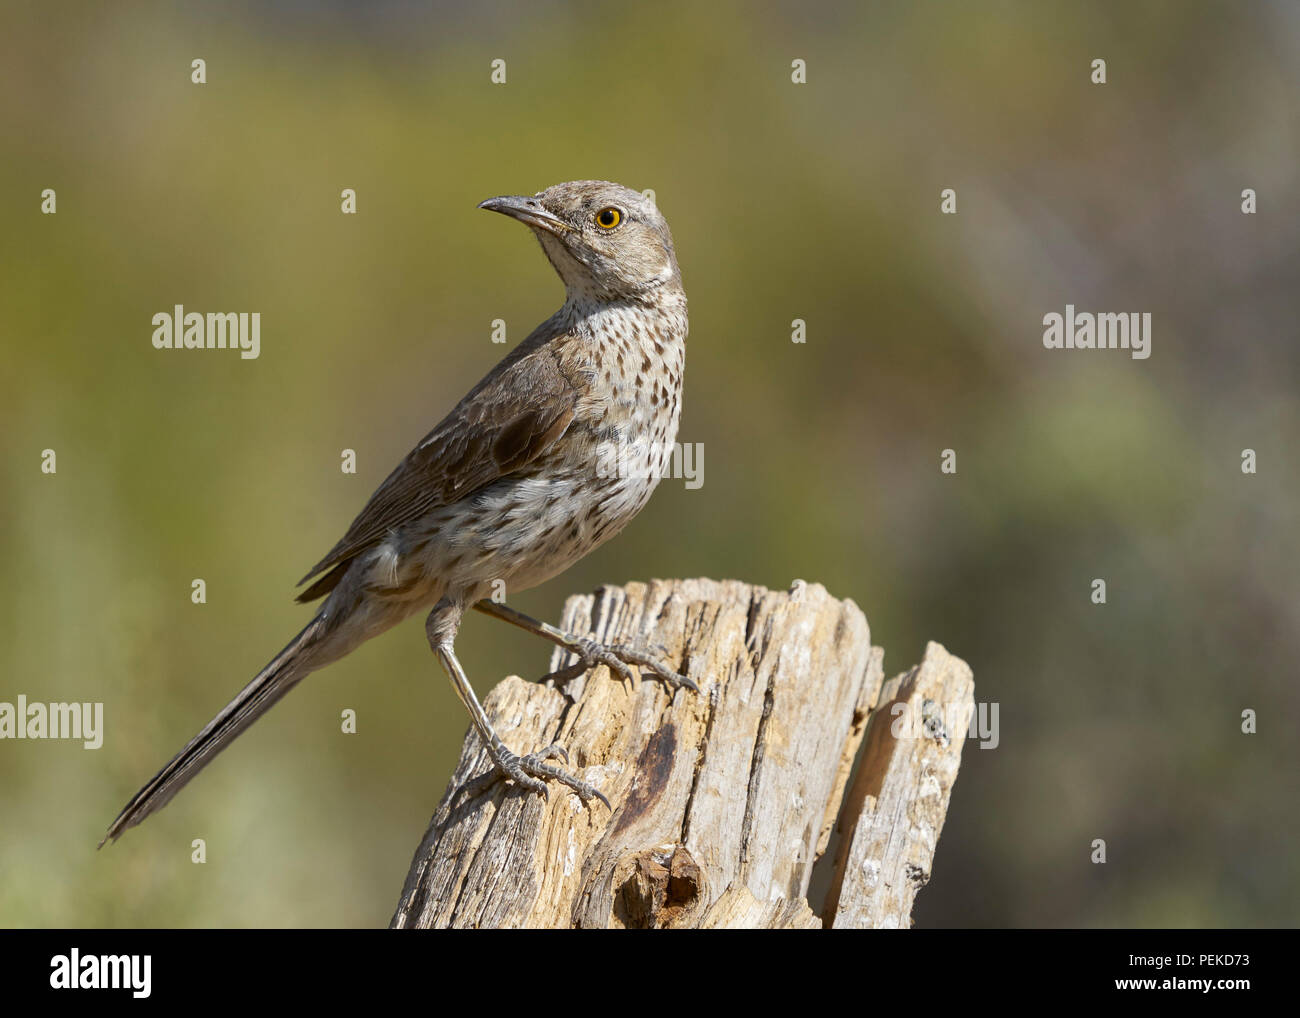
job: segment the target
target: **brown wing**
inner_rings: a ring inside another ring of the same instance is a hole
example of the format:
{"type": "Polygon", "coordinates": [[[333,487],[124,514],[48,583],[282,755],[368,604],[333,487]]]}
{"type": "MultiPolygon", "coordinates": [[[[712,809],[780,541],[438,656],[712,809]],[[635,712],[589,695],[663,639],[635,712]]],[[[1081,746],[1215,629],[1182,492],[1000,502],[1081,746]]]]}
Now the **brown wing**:
{"type": "MultiPolygon", "coordinates": [[[[381,542],[392,531],[434,509],[449,504],[528,464],[561,437],[572,421],[579,392],[561,368],[540,329],[494,368],[402,462],[383,482],[334,548],[298,583],[303,583],[320,573],[347,562],[361,552],[381,542]]],[[[311,600],[327,592],[339,581],[341,569],[306,590],[298,600],[311,600]]]]}

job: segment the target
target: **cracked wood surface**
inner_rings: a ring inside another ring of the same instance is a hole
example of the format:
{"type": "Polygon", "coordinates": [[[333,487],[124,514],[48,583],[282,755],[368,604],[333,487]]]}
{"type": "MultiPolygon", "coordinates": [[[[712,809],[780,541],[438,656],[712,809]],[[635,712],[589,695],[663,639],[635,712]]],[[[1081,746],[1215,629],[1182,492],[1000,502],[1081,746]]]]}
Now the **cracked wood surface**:
{"type": "MultiPolygon", "coordinates": [[[[867,620],[851,601],[836,601],[821,586],[797,583],[788,591],[774,591],[733,581],[685,580],[611,587],[568,599],[560,627],[607,642],[657,643],[666,649],[668,663],[697,681],[701,692],[673,691],[651,678],[630,685],[599,667],[566,682],[504,679],[483,704],[505,743],[521,754],[558,741],[570,752],[570,770],[608,795],[614,811],[585,807],[569,790],[554,784],[548,800],[503,782],[476,791],[471,783],[489,767],[476,733],[468,732],[457,768],[417,851],[392,922],[392,927],[812,927],[890,923],[916,891],[918,867],[927,875],[960,754],[963,730],[921,740],[935,747],[891,752],[873,707],[916,693],[924,702],[937,675],[953,679],[938,695],[971,697],[970,669],[932,643],[921,666],[884,684],[881,649],[871,647],[867,620]],[[814,864],[827,850],[836,827],[842,833],[832,880],[833,909],[819,917],[806,899],[814,864]],[[852,777],[863,739],[876,748],[865,759],[882,774],[852,777]],[[924,793],[922,815],[910,818],[908,802],[924,793]]],[[[575,660],[558,647],[551,660],[557,673],[575,660]]]]}
{"type": "Polygon", "coordinates": [[[929,880],[934,853],[958,770],[961,748],[974,710],[972,673],[968,665],[931,641],[920,664],[885,683],[868,728],[860,767],[840,809],[840,844],[826,907],[829,924],[837,928],[909,928],[914,896],[929,880]]]}

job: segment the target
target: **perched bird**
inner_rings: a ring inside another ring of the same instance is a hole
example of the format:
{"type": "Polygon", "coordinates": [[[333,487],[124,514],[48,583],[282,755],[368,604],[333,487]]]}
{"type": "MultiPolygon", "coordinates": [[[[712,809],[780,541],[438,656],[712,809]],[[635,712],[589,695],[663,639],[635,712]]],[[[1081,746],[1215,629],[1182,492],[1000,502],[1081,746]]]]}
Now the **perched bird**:
{"type": "Polygon", "coordinates": [[[651,200],[623,186],[601,180],[561,183],[531,197],[492,197],[478,207],[513,217],[531,228],[567,290],[564,304],[488,373],[386,478],[334,548],[299,583],[315,580],[297,600],[325,599],[315,617],[213,720],[131,799],[109,828],[101,845],[162,807],[217,754],[307,675],[338,659],[415,612],[427,610],[427,640],[449,676],[497,772],[524,787],[547,794],[547,778],[564,783],[582,798],[607,800],[597,789],[549,761],[568,757],[558,744],[520,757],[497,737],[453,650],[464,612],[471,607],[526,629],[572,651],[588,667],[604,664],[627,679],[633,664],[675,687],[697,687],[645,649],[626,645],[606,646],[539,622],[489,598],[496,591],[522,591],[551,578],[621,530],[646,503],[669,463],[679,421],[688,309],[668,225],[651,200]]]}

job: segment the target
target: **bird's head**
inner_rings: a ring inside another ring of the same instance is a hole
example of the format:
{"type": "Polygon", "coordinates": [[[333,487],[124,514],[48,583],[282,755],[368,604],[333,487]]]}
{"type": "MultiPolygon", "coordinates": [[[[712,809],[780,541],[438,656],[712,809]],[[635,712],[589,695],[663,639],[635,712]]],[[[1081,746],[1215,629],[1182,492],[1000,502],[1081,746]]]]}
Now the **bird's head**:
{"type": "Polygon", "coordinates": [[[571,294],[587,295],[601,300],[651,299],[658,290],[680,288],[680,277],[669,227],[651,199],[619,184],[602,181],[579,181],[558,184],[533,196],[502,196],[483,201],[478,207],[511,216],[532,228],[548,257],[571,294]]]}

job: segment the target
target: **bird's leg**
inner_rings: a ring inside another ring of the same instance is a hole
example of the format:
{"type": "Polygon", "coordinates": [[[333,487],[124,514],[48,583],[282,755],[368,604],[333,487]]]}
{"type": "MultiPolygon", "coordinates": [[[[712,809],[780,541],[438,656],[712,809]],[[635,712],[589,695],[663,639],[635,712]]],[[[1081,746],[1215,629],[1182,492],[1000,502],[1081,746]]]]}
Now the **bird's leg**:
{"type": "MultiPolygon", "coordinates": [[[[474,603],[475,609],[488,615],[505,621],[554,643],[577,655],[588,668],[603,664],[627,681],[634,681],[635,677],[628,665],[633,665],[652,674],[673,688],[684,687],[698,692],[698,687],[693,680],[668,668],[660,658],[644,649],[626,644],[603,644],[591,638],[575,635],[540,621],[498,602],[487,599],[474,603]]],[[[666,657],[667,650],[659,645],[653,648],[666,657]]]]}
{"type": "Polygon", "coordinates": [[[598,799],[609,809],[610,804],[607,798],[591,784],[577,778],[549,762],[553,757],[568,762],[567,752],[558,744],[552,744],[533,754],[520,756],[510,751],[499,738],[477,698],[453,649],[453,642],[464,607],[445,599],[435,606],[426,623],[426,631],[431,645],[452,682],[455,692],[469,714],[471,721],[499,775],[491,775],[494,779],[503,776],[530,790],[541,792],[545,798],[550,798],[545,778],[557,780],[571,788],[584,803],[593,798],[598,799]]]}

